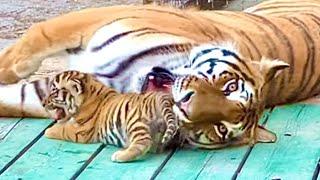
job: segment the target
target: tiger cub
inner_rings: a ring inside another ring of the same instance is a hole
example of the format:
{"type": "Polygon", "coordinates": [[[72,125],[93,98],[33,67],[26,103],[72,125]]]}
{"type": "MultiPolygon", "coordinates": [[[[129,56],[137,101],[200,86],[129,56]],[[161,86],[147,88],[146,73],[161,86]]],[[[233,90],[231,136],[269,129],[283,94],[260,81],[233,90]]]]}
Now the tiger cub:
{"type": "Polygon", "coordinates": [[[124,162],[136,160],[142,156],[147,152],[153,150],[166,146],[173,138],[178,128],[178,123],[172,109],[173,103],[173,99],[170,94],[159,92],[151,92],[143,94],[138,94],[132,93],[122,94],[113,89],[102,84],[91,75],[74,71],[66,71],[55,76],[50,83],[50,94],[43,100],[43,105],[48,113],[58,122],[45,131],[45,137],[83,143],[93,143],[100,142],[114,145],[125,148],[114,153],[111,158],[113,162],[124,162]]]}

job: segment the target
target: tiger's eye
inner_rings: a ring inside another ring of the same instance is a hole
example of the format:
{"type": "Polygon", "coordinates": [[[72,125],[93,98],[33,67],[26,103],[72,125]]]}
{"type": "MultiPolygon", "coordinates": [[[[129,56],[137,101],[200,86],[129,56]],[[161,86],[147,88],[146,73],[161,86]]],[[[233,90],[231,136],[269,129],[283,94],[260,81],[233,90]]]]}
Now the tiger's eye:
{"type": "Polygon", "coordinates": [[[235,81],[228,84],[226,88],[223,92],[225,96],[227,96],[231,94],[233,92],[237,91],[238,89],[238,80],[235,80],[235,81]]]}
{"type": "Polygon", "coordinates": [[[227,89],[229,92],[233,92],[237,90],[238,88],[238,83],[236,82],[232,82],[234,83],[230,83],[227,88],[227,89]]]}

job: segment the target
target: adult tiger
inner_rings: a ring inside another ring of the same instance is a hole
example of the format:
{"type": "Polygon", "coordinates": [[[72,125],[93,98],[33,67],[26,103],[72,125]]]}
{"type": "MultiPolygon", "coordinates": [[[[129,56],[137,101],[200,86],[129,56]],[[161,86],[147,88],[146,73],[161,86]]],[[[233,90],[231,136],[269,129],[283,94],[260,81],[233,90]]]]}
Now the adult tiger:
{"type": "MultiPolygon", "coordinates": [[[[44,57],[64,51],[79,53],[70,60],[69,68],[96,74],[105,83],[123,91],[139,91],[144,77],[153,66],[162,66],[177,74],[186,73],[184,66],[188,61],[189,52],[193,47],[203,43],[210,43],[220,44],[224,42],[228,42],[236,45],[236,52],[248,61],[260,61],[264,56],[270,59],[281,59],[289,64],[292,68],[285,70],[264,87],[268,90],[264,98],[266,107],[299,101],[313,96],[319,93],[318,81],[319,73],[317,69],[319,56],[320,36],[318,32],[320,24],[320,2],[313,0],[272,0],[261,4],[244,12],[212,11],[184,11],[162,7],[142,6],[120,6],[83,10],[58,17],[32,26],[29,30],[18,42],[0,53],[0,83],[13,83],[29,75],[38,69],[44,57]]],[[[33,84],[25,85],[21,94],[25,104],[35,102],[45,89],[33,84]]],[[[0,115],[20,116],[20,98],[13,100],[3,96],[2,105],[13,109],[0,108],[0,115]]],[[[40,105],[31,104],[23,107],[25,115],[34,116],[46,116],[40,105]]],[[[2,94],[8,94],[14,90],[18,95],[21,90],[12,86],[10,90],[1,88],[2,94]]],[[[223,111],[223,107],[211,104],[208,98],[204,98],[208,105],[215,107],[217,111],[223,111]]],[[[200,109],[193,109],[191,113],[196,113],[200,109]]]]}

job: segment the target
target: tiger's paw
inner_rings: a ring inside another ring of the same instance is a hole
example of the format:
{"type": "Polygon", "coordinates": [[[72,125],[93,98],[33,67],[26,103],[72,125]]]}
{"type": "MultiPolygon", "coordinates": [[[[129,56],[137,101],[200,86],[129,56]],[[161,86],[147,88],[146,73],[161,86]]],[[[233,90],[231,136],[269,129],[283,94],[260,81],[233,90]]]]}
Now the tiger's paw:
{"type": "Polygon", "coordinates": [[[55,131],[52,127],[47,129],[46,128],[44,135],[48,138],[52,139],[56,139],[57,136],[55,131]]]}
{"type": "Polygon", "coordinates": [[[173,136],[166,134],[165,134],[162,139],[161,143],[163,144],[167,144],[172,138],[173,140],[173,136]]]}
{"type": "Polygon", "coordinates": [[[135,158],[132,158],[129,154],[128,156],[128,152],[125,150],[119,150],[112,154],[111,159],[113,162],[124,163],[122,162],[127,162],[135,160],[135,158]]]}
{"type": "Polygon", "coordinates": [[[0,71],[0,84],[11,84],[16,83],[22,78],[18,77],[18,76],[13,70],[8,68],[8,69],[1,68],[0,71]]]}

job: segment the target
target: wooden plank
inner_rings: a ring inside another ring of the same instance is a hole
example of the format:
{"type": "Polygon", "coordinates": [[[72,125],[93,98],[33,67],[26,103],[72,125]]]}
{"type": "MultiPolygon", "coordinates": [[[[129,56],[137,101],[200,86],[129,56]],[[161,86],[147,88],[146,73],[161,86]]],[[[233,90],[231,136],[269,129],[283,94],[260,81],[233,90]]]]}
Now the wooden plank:
{"type": "Polygon", "coordinates": [[[5,179],[36,179],[40,177],[43,179],[67,179],[71,178],[74,173],[83,165],[92,154],[99,146],[101,144],[79,144],[56,140],[48,139],[42,136],[39,141],[35,144],[20,158],[1,176],[5,179]]]}
{"type": "Polygon", "coordinates": [[[17,126],[17,124],[21,118],[0,118],[0,141],[4,139],[12,129],[16,124],[17,126]]]}
{"type": "Polygon", "coordinates": [[[272,114],[267,124],[268,127],[277,133],[278,141],[274,144],[257,144],[251,153],[248,159],[240,173],[238,179],[247,179],[251,177],[258,179],[311,179],[315,169],[318,160],[320,156],[320,135],[319,131],[320,127],[320,105],[293,105],[291,106],[277,108],[272,114]]]}
{"type": "MultiPolygon", "coordinates": [[[[174,155],[169,161],[157,177],[157,179],[195,179],[231,179],[238,167],[248,149],[247,145],[242,147],[239,147],[216,150],[178,150],[174,155]]],[[[260,120],[261,124],[267,119],[270,113],[268,109],[260,120]]]]}
{"type": "MultiPolygon", "coordinates": [[[[4,139],[0,141],[0,169],[1,169],[13,158],[31,141],[46,127],[50,124],[51,121],[47,120],[36,120],[24,119],[18,123],[4,139]]],[[[12,124],[15,121],[11,122],[6,123],[12,125],[12,124]]]]}
{"type": "Polygon", "coordinates": [[[180,150],[176,152],[159,174],[156,179],[164,179],[162,180],[171,179],[231,179],[238,166],[242,159],[248,147],[243,147],[231,148],[219,150],[180,150]]]}
{"type": "Polygon", "coordinates": [[[149,153],[142,159],[134,162],[128,163],[115,163],[111,161],[111,155],[119,149],[112,146],[106,146],[102,151],[84,171],[80,175],[78,179],[90,179],[93,177],[96,179],[124,179],[129,180],[146,179],[150,179],[156,170],[166,158],[170,152],[166,152],[161,154],[153,154],[149,153]]]}

